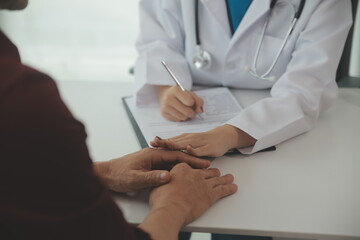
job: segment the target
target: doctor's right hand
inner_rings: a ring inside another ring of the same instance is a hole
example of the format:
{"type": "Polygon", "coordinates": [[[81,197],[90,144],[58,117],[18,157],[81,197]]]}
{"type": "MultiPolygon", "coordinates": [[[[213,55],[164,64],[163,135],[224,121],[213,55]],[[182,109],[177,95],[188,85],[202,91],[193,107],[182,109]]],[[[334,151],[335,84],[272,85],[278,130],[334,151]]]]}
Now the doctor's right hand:
{"type": "Polygon", "coordinates": [[[190,91],[183,91],[177,86],[162,86],[158,85],[160,86],[155,86],[158,94],[159,99],[161,106],[161,112],[162,116],[171,121],[185,121],[194,118],[196,114],[203,113],[203,107],[204,101],[198,96],[194,93],[190,91]]]}

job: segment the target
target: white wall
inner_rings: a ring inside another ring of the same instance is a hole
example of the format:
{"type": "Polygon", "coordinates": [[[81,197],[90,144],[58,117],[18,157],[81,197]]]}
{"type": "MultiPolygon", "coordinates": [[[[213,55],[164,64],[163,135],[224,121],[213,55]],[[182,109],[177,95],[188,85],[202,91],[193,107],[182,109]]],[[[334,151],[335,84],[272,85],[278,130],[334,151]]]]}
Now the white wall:
{"type": "Polygon", "coordinates": [[[128,70],[133,64],[136,57],[136,52],[134,46],[138,31],[138,19],[137,0],[128,1],[110,0],[103,1],[93,0],[63,0],[59,1],[45,0],[30,0],[28,8],[22,11],[11,12],[5,11],[0,11],[0,28],[16,43],[19,48],[23,62],[42,70],[48,73],[58,80],[83,80],[106,81],[131,81],[132,77],[128,75],[128,70]]]}
{"type": "MultiPolygon", "coordinates": [[[[138,31],[138,12],[137,8],[138,0],[127,1],[115,0],[100,1],[96,0],[62,0],[58,1],[48,0],[31,0],[28,8],[22,11],[12,12],[0,11],[0,26],[19,47],[23,62],[42,70],[48,73],[58,80],[75,80],[114,81],[132,81],[132,76],[128,75],[128,70],[133,64],[136,57],[136,52],[134,46],[138,31]]],[[[350,75],[360,77],[360,14],[358,14],[355,22],[353,46],[351,58],[350,75]]],[[[358,4],[358,13],[360,7],[358,4]]]]}

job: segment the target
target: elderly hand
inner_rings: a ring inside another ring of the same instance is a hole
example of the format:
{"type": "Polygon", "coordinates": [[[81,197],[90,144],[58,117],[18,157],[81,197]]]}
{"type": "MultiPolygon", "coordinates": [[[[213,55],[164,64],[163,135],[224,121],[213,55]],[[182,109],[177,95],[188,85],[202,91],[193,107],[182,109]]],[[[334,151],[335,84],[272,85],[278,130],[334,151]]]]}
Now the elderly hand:
{"type": "Polygon", "coordinates": [[[161,112],[162,116],[171,121],[185,121],[191,119],[195,117],[197,113],[203,113],[203,108],[204,101],[198,96],[194,93],[190,91],[183,91],[177,86],[156,86],[161,106],[161,112]]]}
{"type": "Polygon", "coordinates": [[[161,139],[157,136],[150,144],[154,147],[158,147],[170,149],[182,150],[186,150],[190,154],[197,156],[205,156],[216,157],[224,155],[228,150],[235,148],[240,148],[250,146],[255,144],[256,140],[249,135],[243,131],[233,126],[225,124],[225,125],[216,128],[206,132],[198,133],[190,133],[184,134],[174,137],[167,139],[161,139]]]}
{"type": "Polygon", "coordinates": [[[94,163],[94,168],[98,175],[102,178],[104,182],[111,190],[119,192],[133,192],[144,188],[162,185],[169,182],[171,178],[170,174],[168,170],[174,165],[181,162],[187,163],[195,168],[206,168],[210,166],[210,162],[178,151],[173,151],[147,148],[137,152],[115,159],[105,162],[98,162],[94,163]]]}
{"type": "Polygon", "coordinates": [[[233,183],[234,177],[229,174],[221,176],[219,169],[193,169],[183,162],[175,166],[170,172],[172,176],[170,183],[153,189],[150,195],[150,201],[151,211],[143,223],[139,227],[150,233],[153,239],[177,239],[177,232],[185,225],[196,219],[218,200],[234,193],[237,191],[237,186],[233,183]]]}

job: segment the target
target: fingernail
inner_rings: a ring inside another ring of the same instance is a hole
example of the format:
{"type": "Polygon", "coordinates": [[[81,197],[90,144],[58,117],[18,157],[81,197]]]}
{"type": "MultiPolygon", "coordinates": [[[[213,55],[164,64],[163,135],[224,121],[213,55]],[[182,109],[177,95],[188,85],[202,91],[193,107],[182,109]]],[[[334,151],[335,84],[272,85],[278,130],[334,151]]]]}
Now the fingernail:
{"type": "Polygon", "coordinates": [[[163,180],[165,180],[167,174],[164,172],[163,171],[160,175],[160,179],[163,180]]]}
{"type": "Polygon", "coordinates": [[[204,112],[202,105],[201,107],[201,112],[204,112]]]}
{"type": "Polygon", "coordinates": [[[163,139],[158,136],[154,137],[159,140],[161,140],[163,139]]]}

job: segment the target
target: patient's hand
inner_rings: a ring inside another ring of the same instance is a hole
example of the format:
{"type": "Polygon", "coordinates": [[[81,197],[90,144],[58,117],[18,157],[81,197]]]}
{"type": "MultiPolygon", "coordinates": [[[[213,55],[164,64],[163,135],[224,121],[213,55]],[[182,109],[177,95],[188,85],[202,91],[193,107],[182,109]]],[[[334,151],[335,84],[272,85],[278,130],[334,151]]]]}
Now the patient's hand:
{"type": "Polygon", "coordinates": [[[183,162],[187,163],[195,168],[206,168],[210,166],[210,162],[178,151],[163,150],[149,148],[106,162],[98,162],[94,163],[94,169],[104,182],[111,190],[119,192],[130,192],[137,191],[144,188],[162,185],[169,182],[171,178],[169,171],[171,167],[178,163],[183,162]]]}
{"type": "Polygon", "coordinates": [[[170,171],[172,178],[168,184],[155,188],[150,194],[150,203],[151,211],[143,223],[139,227],[150,233],[153,239],[177,239],[177,234],[181,227],[195,220],[201,215],[212,205],[218,200],[234,193],[237,191],[237,186],[233,183],[234,177],[229,174],[222,176],[218,169],[193,169],[184,163],[177,165],[170,171]]]}

